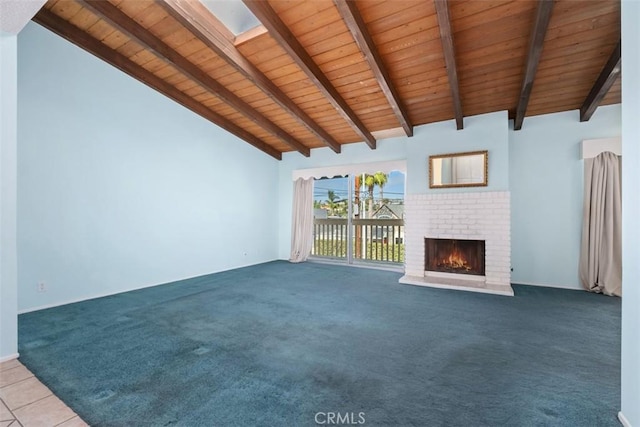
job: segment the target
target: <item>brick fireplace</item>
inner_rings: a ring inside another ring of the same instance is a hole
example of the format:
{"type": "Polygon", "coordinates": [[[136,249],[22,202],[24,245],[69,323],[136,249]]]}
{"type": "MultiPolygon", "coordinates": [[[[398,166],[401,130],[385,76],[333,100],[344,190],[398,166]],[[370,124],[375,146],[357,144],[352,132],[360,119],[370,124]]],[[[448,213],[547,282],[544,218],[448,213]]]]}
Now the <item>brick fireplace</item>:
{"type": "Polygon", "coordinates": [[[466,192],[464,193],[440,193],[409,195],[405,196],[405,275],[400,279],[400,283],[508,295],[514,295],[510,283],[510,192],[466,192]],[[427,257],[429,251],[436,257],[430,267],[427,257]],[[463,251],[468,253],[460,258],[463,251]]]}

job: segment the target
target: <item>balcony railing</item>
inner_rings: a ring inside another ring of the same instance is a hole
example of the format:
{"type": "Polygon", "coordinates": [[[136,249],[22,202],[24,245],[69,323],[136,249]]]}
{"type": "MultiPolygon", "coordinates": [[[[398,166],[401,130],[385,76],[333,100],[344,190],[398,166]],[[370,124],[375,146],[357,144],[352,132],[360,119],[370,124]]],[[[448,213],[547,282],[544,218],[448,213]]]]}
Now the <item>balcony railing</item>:
{"type": "MultiPolygon", "coordinates": [[[[384,219],[357,219],[352,221],[352,232],[353,256],[354,260],[381,262],[404,263],[404,220],[384,219]]],[[[314,219],[314,239],[312,251],[312,256],[347,259],[348,228],[348,222],[346,218],[339,218],[335,219],[314,219]]]]}

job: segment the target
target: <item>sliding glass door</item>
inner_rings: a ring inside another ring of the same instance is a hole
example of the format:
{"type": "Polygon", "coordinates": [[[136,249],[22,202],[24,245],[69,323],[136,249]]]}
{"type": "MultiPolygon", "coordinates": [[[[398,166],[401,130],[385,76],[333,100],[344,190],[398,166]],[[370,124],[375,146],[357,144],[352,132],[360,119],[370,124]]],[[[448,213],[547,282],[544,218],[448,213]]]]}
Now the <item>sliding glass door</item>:
{"type": "Polygon", "coordinates": [[[318,179],[314,180],[314,241],[311,256],[340,260],[347,260],[349,236],[348,220],[349,204],[349,176],[318,179]]]}
{"type": "Polygon", "coordinates": [[[369,174],[363,173],[340,177],[317,179],[314,184],[314,243],[312,253],[314,257],[337,260],[353,264],[402,264],[404,260],[404,173],[391,171],[387,173],[379,172],[369,174]]]}

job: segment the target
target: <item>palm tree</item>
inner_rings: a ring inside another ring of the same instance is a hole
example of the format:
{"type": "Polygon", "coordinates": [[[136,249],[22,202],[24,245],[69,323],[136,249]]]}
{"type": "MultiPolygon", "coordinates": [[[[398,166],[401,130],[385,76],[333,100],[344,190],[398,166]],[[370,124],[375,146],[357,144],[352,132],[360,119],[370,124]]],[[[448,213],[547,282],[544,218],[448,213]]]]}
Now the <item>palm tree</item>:
{"type": "Polygon", "coordinates": [[[376,181],[376,185],[378,185],[380,190],[380,197],[381,203],[384,198],[383,195],[383,188],[386,184],[388,181],[388,175],[381,172],[376,172],[374,175],[374,180],[376,181]]]}
{"type": "Polygon", "coordinates": [[[334,214],[334,211],[337,205],[336,201],[337,197],[334,191],[332,190],[328,190],[328,197],[327,204],[329,208],[331,216],[335,215],[334,214]]]}
{"type": "Polygon", "coordinates": [[[376,184],[375,183],[374,175],[365,174],[364,179],[364,185],[366,188],[369,195],[368,198],[368,215],[366,216],[370,217],[373,209],[373,196],[374,188],[376,184]]]}
{"type": "Polygon", "coordinates": [[[369,194],[369,206],[368,208],[370,217],[372,215],[373,207],[374,189],[376,185],[380,187],[380,196],[382,200],[383,194],[383,186],[387,183],[388,179],[388,175],[381,172],[377,172],[372,175],[366,174],[364,178],[364,184],[369,194]]]}

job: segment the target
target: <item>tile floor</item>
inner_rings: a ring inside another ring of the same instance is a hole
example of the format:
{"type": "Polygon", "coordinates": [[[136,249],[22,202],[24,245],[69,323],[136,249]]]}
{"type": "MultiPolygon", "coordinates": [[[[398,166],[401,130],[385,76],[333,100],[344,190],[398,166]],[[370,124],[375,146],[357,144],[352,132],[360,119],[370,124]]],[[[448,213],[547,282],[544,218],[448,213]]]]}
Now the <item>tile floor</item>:
{"type": "Polygon", "coordinates": [[[25,367],[16,359],[0,363],[0,427],[52,427],[56,426],[65,427],[74,427],[87,426],[87,424],[83,421],[45,386],[25,367]]]}

